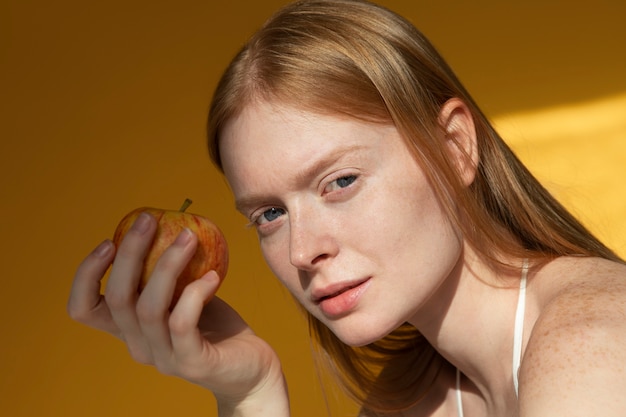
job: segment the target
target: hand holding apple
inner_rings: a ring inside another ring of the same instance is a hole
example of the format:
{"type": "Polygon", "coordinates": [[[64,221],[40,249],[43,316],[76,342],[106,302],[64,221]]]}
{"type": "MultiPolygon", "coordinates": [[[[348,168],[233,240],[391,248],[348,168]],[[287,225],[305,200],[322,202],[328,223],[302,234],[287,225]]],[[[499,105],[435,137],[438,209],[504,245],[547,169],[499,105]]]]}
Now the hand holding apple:
{"type": "Polygon", "coordinates": [[[179,212],[153,208],[143,208],[134,210],[124,217],[117,228],[113,241],[105,240],[84,259],[77,269],[67,307],[68,313],[74,320],[108,333],[120,339],[127,345],[131,357],[140,363],[154,365],[159,371],[182,378],[212,391],[221,408],[233,408],[244,401],[255,409],[279,398],[279,404],[286,405],[286,389],[279,358],[269,344],[257,336],[237,312],[219,297],[213,295],[220,284],[212,274],[206,275],[207,270],[215,270],[221,279],[225,276],[228,262],[228,253],[225,238],[214,224],[201,216],[185,213],[188,201],[179,212]],[[182,238],[173,249],[170,243],[176,240],[185,226],[195,232],[194,243],[182,238]],[[181,304],[173,308],[185,285],[195,285],[195,291],[181,304]],[[145,211],[153,217],[141,225],[134,221],[145,211]],[[177,283],[176,292],[172,300],[165,298],[177,283]],[[102,294],[102,280],[109,269],[110,273],[102,294]],[[133,297],[139,289],[144,291],[144,297],[133,297]],[[136,276],[137,266],[144,267],[140,277],[136,276]],[[146,285],[148,278],[161,281],[146,285]],[[203,305],[205,299],[211,299],[210,303],[203,305]],[[115,250],[114,244],[121,248],[120,252],[115,250]]]}
{"type": "Polygon", "coordinates": [[[176,303],[186,285],[202,276],[211,270],[215,270],[219,276],[223,280],[227,272],[229,257],[227,243],[225,237],[216,225],[205,217],[184,212],[192,201],[187,199],[179,211],[175,211],[146,207],[133,210],[124,217],[117,227],[112,241],[118,247],[124,236],[141,213],[145,212],[150,214],[156,218],[158,226],[152,245],[145,259],[142,273],[138,290],[141,291],[147,283],[158,260],[166,249],[172,244],[178,235],[184,228],[188,228],[196,234],[198,239],[198,245],[195,253],[184,270],[178,278],[172,300],[172,306],[176,303]]]}

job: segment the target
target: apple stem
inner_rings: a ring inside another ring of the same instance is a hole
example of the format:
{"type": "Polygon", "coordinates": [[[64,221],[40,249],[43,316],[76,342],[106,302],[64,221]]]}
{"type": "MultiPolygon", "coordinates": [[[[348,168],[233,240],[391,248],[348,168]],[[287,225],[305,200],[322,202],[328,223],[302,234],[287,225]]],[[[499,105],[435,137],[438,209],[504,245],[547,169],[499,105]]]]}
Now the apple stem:
{"type": "Polygon", "coordinates": [[[179,212],[185,212],[186,209],[192,204],[192,200],[188,198],[186,198],[184,202],[181,207],[180,206],[179,212]]]}

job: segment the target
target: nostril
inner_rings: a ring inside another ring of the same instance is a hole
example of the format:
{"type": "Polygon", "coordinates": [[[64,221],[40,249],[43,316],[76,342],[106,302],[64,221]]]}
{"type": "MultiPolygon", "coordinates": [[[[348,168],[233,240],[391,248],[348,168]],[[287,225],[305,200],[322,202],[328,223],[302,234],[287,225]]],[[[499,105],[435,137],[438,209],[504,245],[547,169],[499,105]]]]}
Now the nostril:
{"type": "Polygon", "coordinates": [[[317,256],[311,261],[311,264],[315,265],[317,263],[323,260],[328,258],[330,256],[327,254],[321,254],[317,256]]]}
{"type": "Polygon", "coordinates": [[[299,269],[304,270],[309,270],[317,266],[321,262],[330,257],[329,254],[325,253],[314,255],[304,252],[296,254],[292,254],[291,259],[292,264],[299,269]]]}

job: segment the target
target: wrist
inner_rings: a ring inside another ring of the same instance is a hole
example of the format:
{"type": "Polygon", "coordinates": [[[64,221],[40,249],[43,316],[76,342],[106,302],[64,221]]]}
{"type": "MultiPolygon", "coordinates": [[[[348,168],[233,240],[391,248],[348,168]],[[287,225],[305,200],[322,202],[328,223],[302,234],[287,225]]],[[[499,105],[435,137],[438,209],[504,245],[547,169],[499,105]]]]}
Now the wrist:
{"type": "Polygon", "coordinates": [[[229,398],[216,395],[219,417],[246,417],[250,416],[261,417],[288,417],[290,413],[288,392],[286,382],[280,369],[273,375],[268,377],[256,388],[246,395],[239,398],[229,398]]]}

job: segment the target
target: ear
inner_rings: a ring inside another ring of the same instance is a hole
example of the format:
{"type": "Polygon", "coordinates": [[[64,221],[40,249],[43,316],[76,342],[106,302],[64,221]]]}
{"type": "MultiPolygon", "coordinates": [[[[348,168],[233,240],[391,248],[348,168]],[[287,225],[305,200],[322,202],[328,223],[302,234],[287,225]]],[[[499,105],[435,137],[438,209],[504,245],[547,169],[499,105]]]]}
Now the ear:
{"type": "Polygon", "coordinates": [[[457,98],[452,98],[442,105],[438,118],[439,123],[443,131],[445,144],[447,147],[449,155],[454,164],[461,179],[464,185],[469,186],[474,180],[479,160],[479,156],[477,146],[477,137],[473,118],[469,109],[463,101],[457,98]]]}

